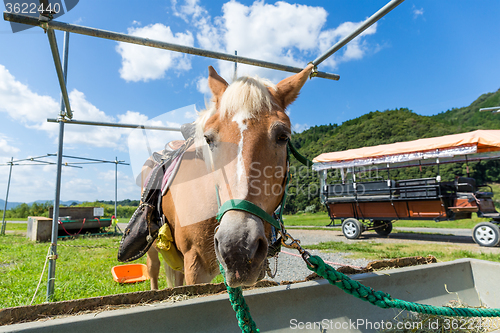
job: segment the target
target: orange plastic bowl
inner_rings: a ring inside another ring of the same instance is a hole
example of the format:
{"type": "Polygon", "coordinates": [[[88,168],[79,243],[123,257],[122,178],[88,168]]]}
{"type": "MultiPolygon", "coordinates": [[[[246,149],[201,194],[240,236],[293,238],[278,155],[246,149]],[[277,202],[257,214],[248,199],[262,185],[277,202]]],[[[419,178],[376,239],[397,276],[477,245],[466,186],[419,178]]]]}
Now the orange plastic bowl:
{"type": "Polygon", "coordinates": [[[114,281],[121,283],[132,283],[146,281],[149,277],[147,271],[147,266],[144,264],[127,264],[123,265],[114,266],[111,270],[114,281]]]}

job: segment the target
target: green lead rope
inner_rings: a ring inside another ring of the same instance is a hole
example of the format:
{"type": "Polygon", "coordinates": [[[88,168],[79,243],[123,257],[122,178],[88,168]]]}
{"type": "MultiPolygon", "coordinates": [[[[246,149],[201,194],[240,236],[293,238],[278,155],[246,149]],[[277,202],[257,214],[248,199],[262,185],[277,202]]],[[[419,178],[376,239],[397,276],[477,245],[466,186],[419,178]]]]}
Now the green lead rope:
{"type": "Polygon", "coordinates": [[[431,306],[433,305],[420,304],[392,298],[389,294],[381,291],[376,291],[369,287],[363,285],[357,281],[351,279],[342,273],[337,271],[332,267],[328,265],[318,256],[311,256],[307,259],[312,265],[307,267],[320,276],[328,280],[330,284],[334,285],[340,288],[345,292],[379,307],[384,308],[396,308],[420,313],[444,316],[479,317],[500,317],[500,309],[457,308],[431,306]]]}
{"type": "Polygon", "coordinates": [[[243,333],[249,333],[260,332],[250,314],[249,308],[244,299],[241,287],[233,288],[229,286],[226,282],[225,273],[223,267],[219,262],[219,268],[221,273],[224,277],[224,283],[228,292],[230,302],[232,307],[236,314],[238,325],[243,333]]]}

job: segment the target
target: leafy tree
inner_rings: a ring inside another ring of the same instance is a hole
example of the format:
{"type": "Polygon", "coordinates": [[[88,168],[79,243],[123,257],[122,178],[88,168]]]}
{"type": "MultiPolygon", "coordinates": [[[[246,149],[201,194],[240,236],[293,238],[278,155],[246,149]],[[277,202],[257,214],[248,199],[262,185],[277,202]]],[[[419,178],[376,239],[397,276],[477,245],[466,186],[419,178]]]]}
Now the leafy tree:
{"type": "MultiPolygon", "coordinates": [[[[346,121],[340,125],[333,124],[314,126],[300,133],[293,133],[291,141],[301,154],[311,159],[322,153],[400,142],[467,132],[479,129],[500,129],[500,115],[487,112],[479,112],[480,108],[496,106],[500,105],[500,89],[493,93],[483,94],[469,106],[461,108],[456,108],[431,116],[421,116],[408,109],[404,108],[382,111],[373,111],[354,119],[346,121]]],[[[285,213],[293,213],[304,210],[309,206],[313,204],[320,208],[319,197],[319,192],[314,193],[314,189],[319,189],[319,177],[315,172],[294,174],[293,170],[298,170],[302,167],[299,162],[291,158],[292,179],[290,183],[289,199],[285,208],[285,213]]],[[[452,181],[458,176],[468,176],[476,178],[477,183],[500,182],[500,161],[495,160],[477,162],[449,164],[440,165],[439,171],[443,181],[452,181]]],[[[437,173],[437,166],[403,168],[390,170],[390,179],[396,179],[436,177],[437,173]]],[[[364,180],[387,179],[387,171],[374,171],[359,176],[364,180]]],[[[329,172],[329,179],[332,183],[340,180],[340,175],[329,172]]]]}

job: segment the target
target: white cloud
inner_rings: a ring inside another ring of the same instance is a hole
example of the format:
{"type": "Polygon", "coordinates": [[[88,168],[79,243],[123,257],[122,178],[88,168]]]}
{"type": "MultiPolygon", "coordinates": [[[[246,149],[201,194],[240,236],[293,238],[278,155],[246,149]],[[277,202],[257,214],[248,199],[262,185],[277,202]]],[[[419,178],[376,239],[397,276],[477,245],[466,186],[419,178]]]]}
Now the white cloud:
{"type": "MultiPolygon", "coordinates": [[[[52,138],[56,138],[58,131],[54,130],[57,125],[53,123],[48,123],[46,118],[55,118],[59,111],[59,104],[52,97],[40,95],[34,92],[27,86],[18,81],[4,66],[0,65],[0,112],[4,112],[12,119],[22,124],[28,128],[44,131],[52,138]]],[[[83,144],[98,147],[111,147],[126,150],[125,136],[131,133],[129,129],[114,128],[79,125],[66,125],[64,142],[68,149],[73,145],[83,144]]],[[[84,93],[74,88],[69,94],[70,103],[76,119],[105,122],[116,122],[127,123],[147,123],[148,117],[138,112],[129,111],[116,117],[110,116],[88,101],[84,93]]],[[[12,155],[20,150],[10,145],[7,139],[0,135],[0,154],[12,155]]],[[[166,126],[159,122],[158,126],[166,126]]]]}
{"type": "MultiPolygon", "coordinates": [[[[225,52],[232,53],[236,50],[241,56],[269,61],[299,67],[304,67],[308,61],[313,59],[318,50],[317,42],[319,33],[326,22],[327,13],[323,8],[279,2],[272,4],[267,4],[263,2],[255,2],[249,7],[234,1],[230,1],[224,4],[222,9],[223,13],[222,17],[216,18],[213,27],[205,27],[197,37],[202,47],[208,47],[211,40],[219,40],[225,52]],[[217,36],[213,29],[216,28],[217,36]],[[208,31],[209,35],[203,34],[208,31]],[[205,39],[199,37],[204,35],[205,39]]],[[[276,81],[290,74],[244,65],[238,65],[238,75],[253,75],[264,76],[276,81]]],[[[232,63],[220,61],[219,66],[221,75],[227,78],[232,77],[234,68],[232,63]]]]}
{"type": "Polygon", "coordinates": [[[418,9],[414,4],[412,7],[412,11],[414,16],[412,17],[415,19],[419,17],[419,16],[423,16],[424,13],[424,9],[422,8],[418,9]]]}
{"type": "MultiPolygon", "coordinates": [[[[303,67],[310,61],[322,54],[339,40],[359,26],[362,22],[344,22],[334,29],[325,29],[328,13],[324,8],[297,4],[291,4],[281,1],[271,4],[267,4],[262,1],[255,1],[252,5],[247,6],[235,1],[229,1],[222,6],[222,16],[212,19],[204,8],[198,5],[198,1],[186,1],[184,6],[181,6],[177,14],[186,20],[192,15],[190,23],[197,29],[196,38],[201,48],[233,54],[236,50],[240,56],[258,59],[299,67],[303,67]]],[[[367,43],[365,37],[376,33],[377,25],[374,24],[335,55],[320,65],[323,70],[335,70],[339,63],[363,58],[373,47],[367,43]]],[[[291,74],[247,65],[238,64],[238,75],[256,75],[269,78],[275,82],[291,74]]],[[[234,71],[234,64],[226,61],[218,61],[218,67],[221,75],[227,79],[232,78],[234,71]]],[[[204,81],[198,80],[197,85],[199,91],[203,93],[208,92],[204,81]]],[[[178,4],[175,0],[174,7],[178,4]]]]}
{"type": "Polygon", "coordinates": [[[29,126],[43,122],[49,117],[56,117],[59,111],[59,103],[49,96],[42,96],[30,90],[28,86],[16,80],[14,76],[2,65],[0,65],[0,111],[5,113],[14,120],[18,121],[24,125],[29,126]]]}
{"type": "Polygon", "coordinates": [[[306,130],[310,127],[308,124],[300,124],[296,123],[292,125],[292,130],[297,133],[300,133],[306,130]]]}
{"type": "MultiPolygon", "coordinates": [[[[131,166],[134,177],[138,176],[144,163],[153,152],[163,150],[166,143],[175,140],[182,140],[183,138],[180,132],[168,131],[149,131],[145,133],[140,129],[134,129],[128,136],[127,140],[131,166]]],[[[179,127],[184,123],[193,121],[197,115],[195,105],[190,105],[185,107],[165,113],[150,120],[148,124],[159,126],[175,127],[179,127]]]]}
{"type": "Polygon", "coordinates": [[[198,5],[198,0],[185,0],[183,5],[179,6],[179,9],[177,6],[177,0],[172,0],[172,7],[174,15],[179,17],[183,19],[184,21],[188,22],[188,18],[189,16],[198,17],[201,15],[206,13],[206,12],[202,7],[198,5]]]}
{"type": "MultiPolygon", "coordinates": [[[[341,52],[333,55],[322,63],[323,66],[327,66],[333,69],[338,67],[338,63],[361,59],[369,50],[369,46],[363,38],[365,36],[375,34],[377,27],[377,23],[375,23],[354,39],[347,44],[341,52]]],[[[363,21],[359,22],[345,22],[339,25],[337,28],[323,31],[319,35],[319,49],[321,54],[325,53],[329,48],[356,29],[361,25],[363,21]]]]}
{"type": "Polygon", "coordinates": [[[0,134],[0,156],[12,156],[17,154],[20,150],[19,148],[10,145],[9,143],[11,140],[6,136],[2,134],[0,134]]]}
{"type": "MultiPolygon", "coordinates": [[[[120,70],[121,77],[127,81],[148,81],[163,78],[167,69],[174,68],[178,71],[190,70],[191,64],[189,56],[182,53],[169,51],[127,43],[119,42],[116,49],[122,58],[122,66],[120,70]]],[[[173,33],[169,27],[160,23],[156,23],[145,27],[128,28],[128,34],[135,36],[148,38],[161,41],[189,46],[194,46],[194,38],[191,32],[181,33],[173,33]]]]}
{"type": "MultiPolygon", "coordinates": [[[[172,13],[192,26],[192,30],[173,34],[170,28],[159,23],[142,28],[129,28],[129,34],[164,40],[180,44],[194,45],[194,35],[199,48],[232,54],[237,51],[240,56],[299,67],[303,67],[356,28],[362,22],[345,22],[333,29],[325,29],[328,13],[323,7],[295,4],[279,1],[273,4],[268,4],[263,1],[256,1],[248,6],[232,0],[223,4],[222,15],[212,18],[206,9],[200,5],[198,0],[172,0],[172,13]]],[[[157,57],[152,57],[150,52],[159,51],[120,43],[117,49],[122,56],[121,77],[128,81],[144,81],[163,78],[167,70],[174,68],[178,71],[191,69],[189,59],[177,54],[174,58],[171,53],[156,53],[157,57]]],[[[377,28],[376,23],[340,51],[320,65],[320,70],[335,70],[339,63],[360,59],[370,52],[376,52],[380,46],[368,44],[366,36],[374,34],[377,28]]],[[[275,82],[291,74],[248,65],[238,64],[238,76],[246,75],[266,77],[275,82]]],[[[234,63],[218,60],[218,66],[221,76],[227,79],[233,78],[234,63]]],[[[194,82],[200,92],[207,93],[207,88],[204,81],[198,79],[194,82]]]]}
{"type": "Polygon", "coordinates": [[[203,93],[203,94],[208,96],[211,95],[210,88],[209,90],[208,83],[208,78],[206,77],[200,77],[196,82],[196,86],[199,92],[203,93]]]}

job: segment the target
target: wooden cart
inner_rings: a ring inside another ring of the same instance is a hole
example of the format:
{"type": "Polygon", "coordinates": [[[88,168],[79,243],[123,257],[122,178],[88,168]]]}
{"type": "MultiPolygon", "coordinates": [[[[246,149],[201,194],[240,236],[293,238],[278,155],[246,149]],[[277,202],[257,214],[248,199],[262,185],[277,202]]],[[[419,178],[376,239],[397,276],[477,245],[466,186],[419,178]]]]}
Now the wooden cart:
{"type": "Polygon", "coordinates": [[[390,179],[390,170],[395,168],[475,161],[500,158],[500,130],[479,131],[372,147],[368,147],[319,155],[314,160],[314,169],[320,172],[321,186],[321,200],[326,206],[333,225],[337,221],[341,222],[343,234],[350,239],[357,239],[364,230],[374,230],[381,235],[388,235],[392,230],[392,222],[398,220],[431,220],[439,221],[471,218],[472,212],[481,217],[491,218],[491,222],[483,222],[476,225],[473,232],[474,241],[482,246],[496,246],[500,241],[500,214],[496,211],[493,201],[493,192],[490,186],[476,184],[475,179],[468,177],[456,177],[454,181],[442,181],[438,171],[437,177],[397,180],[390,179]],[[357,181],[356,174],[366,171],[367,168],[383,171],[388,179],[364,182],[357,181]],[[328,171],[332,169],[340,169],[343,181],[336,183],[328,183],[328,171]]]}

